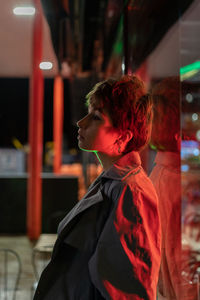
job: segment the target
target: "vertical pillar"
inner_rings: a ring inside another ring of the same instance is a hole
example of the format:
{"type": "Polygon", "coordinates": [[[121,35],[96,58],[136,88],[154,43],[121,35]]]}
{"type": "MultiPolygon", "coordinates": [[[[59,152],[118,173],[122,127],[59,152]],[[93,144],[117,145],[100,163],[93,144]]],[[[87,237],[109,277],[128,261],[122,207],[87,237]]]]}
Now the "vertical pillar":
{"type": "Polygon", "coordinates": [[[53,167],[54,173],[59,173],[62,161],[62,149],[63,129],[63,118],[64,104],[63,100],[64,90],[62,77],[59,75],[57,75],[54,80],[54,97],[53,118],[53,130],[54,150],[54,158],[53,167]]]}
{"type": "Polygon", "coordinates": [[[33,35],[32,58],[32,75],[30,80],[29,97],[29,141],[30,151],[28,159],[28,174],[27,197],[27,232],[28,236],[32,241],[38,238],[41,232],[41,214],[42,192],[41,172],[42,168],[43,137],[43,91],[44,85],[42,72],[39,67],[39,65],[42,59],[42,30],[43,26],[42,19],[42,11],[40,3],[40,0],[34,0],[33,3],[35,7],[36,11],[33,27],[33,35]]]}

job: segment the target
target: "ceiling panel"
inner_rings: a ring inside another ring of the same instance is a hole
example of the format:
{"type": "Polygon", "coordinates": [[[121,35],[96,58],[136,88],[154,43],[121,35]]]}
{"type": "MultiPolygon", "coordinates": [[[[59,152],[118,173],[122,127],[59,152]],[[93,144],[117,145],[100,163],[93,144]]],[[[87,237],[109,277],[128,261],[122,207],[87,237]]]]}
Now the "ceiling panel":
{"type": "MultiPolygon", "coordinates": [[[[13,14],[13,8],[18,5],[23,5],[25,1],[6,0],[1,7],[0,30],[0,43],[1,47],[0,54],[0,77],[29,77],[31,73],[31,59],[32,51],[31,53],[32,42],[33,16],[17,16],[13,14]]],[[[52,46],[49,32],[49,28],[47,24],[46,19],[43,17],[44,40],[43,59],[52,61],[54,64],[54,68],[49,71],[44,71],[44,75],[49,77],[54,75],[57,71],[57,63],[54,52],[52,46]]],[[[31,5],[31,0],[26,0],[26,5],[31,5]]]]}
{"type": "MultiPolygon", "coordinates": [[[[162,77],[174,74],[176,74],[180,66],[183,66],[193,62],[199,58],[200,44],[200,37],[199,33],[200,29],[200,24],[199,20],[200,12],[200,0],[196,0],[184,15],[181,21],[175,24],[168,32],[159,44],[155,50],[149,57],[149,72],[152,77],[162,77]]],[[[32,39],[33,17],[15,16],[12,11],[15,6],[24,4],[24,1],[6,0],[1,7],[0,30],[0,43],[1,47],[0,54],[0,77],[29,77],[31,74],[31,51],[32,39]]],[[[45,18],[43,17],[44,40],[43,59],[53,62],[54,68],[49,71],[44,71],[44,77],[53,77],[57,72],[57,61],[53,49],[51,41],[49,28],[45,18]]],[[[26,0],[26,4],[31,4],[31,0],[26,0]]]]}

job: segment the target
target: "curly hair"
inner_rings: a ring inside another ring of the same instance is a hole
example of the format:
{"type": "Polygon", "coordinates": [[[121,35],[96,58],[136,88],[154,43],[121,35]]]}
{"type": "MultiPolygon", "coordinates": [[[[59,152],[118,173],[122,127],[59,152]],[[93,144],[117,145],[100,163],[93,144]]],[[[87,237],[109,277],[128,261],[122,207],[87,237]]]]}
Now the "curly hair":
{"type": "Polygon", "coordinates": [[[150,138],[153,113],[151,96],[147,93],[143,81],[135,75],[123,75],[119,80],[111,78],[96,84],[86,97],[87,101],[87,105],[100,109],[103,109],[107,111],[112,121],[114,127],[118,129],[122,132],[129,129],[133,134],[133,138],[128,143],[124,152],[127,153],[133,150],[138,151],[142,150],[148,143],[150,138]]]}

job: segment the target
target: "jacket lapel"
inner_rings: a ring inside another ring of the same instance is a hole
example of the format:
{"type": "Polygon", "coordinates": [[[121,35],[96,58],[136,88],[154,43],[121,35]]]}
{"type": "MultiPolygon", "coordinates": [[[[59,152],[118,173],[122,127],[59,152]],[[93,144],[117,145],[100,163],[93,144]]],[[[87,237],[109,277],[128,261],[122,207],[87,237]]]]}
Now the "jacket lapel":
{"type": "Polygon", "coordinates": [[[100,189],[93,195],[88,197],[84,197],[74,208],[66,217],[67,218],[63,220],[64,222],[64,227],[68,225],[69,222],[78,215],[93,205],[94,205],[99,202],[103,201],[103,198],[101,190],[100,189]]]}
{"type": "Polygon", "coordinates": [[[99,202],[103,201],[103,198],[101,190],[101,181],[99,181],[95,184],[92,184],[89,189],[85,196],[77,203],[74,207],[66,216],[61,222],[59,225],[58,230],[58,234],[60,234],[64,227],[67,226],[68,223],[79,214],[91,206],[99,202]]]}
{"type": "Polygon", "coordinates": [[[59,226],[59,233],[54,249],[53,253],[52,258],[56,255],[58,247],[59,247],[60,243],[62,243],[67,234],[69,233],[76,223],[77,220],[79,215],[81,214],[87,209],[91,207],[104,200],[102,194],[100,181],[95,187],[90,189],[83,199],[78,202],[77,204],[67,215],[61,222],[59,226]],[[95,190],[97,189],[96,193],[94,193],[94,188],[95,190]]]}

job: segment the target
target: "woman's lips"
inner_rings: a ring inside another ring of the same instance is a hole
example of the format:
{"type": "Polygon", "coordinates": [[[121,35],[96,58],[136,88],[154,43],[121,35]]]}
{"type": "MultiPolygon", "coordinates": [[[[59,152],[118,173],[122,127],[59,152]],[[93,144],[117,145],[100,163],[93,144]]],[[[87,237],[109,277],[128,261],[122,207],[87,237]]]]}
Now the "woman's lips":
{"type": "Polygon", "coordinates": [[[78,140],[83,140],[84,138],[82,136],[78,135],[77,139],[78,137],[78,140]]]}
{"type": "Polygon", "coordinates": [[[78,131],[78,137],[76,137],[80,140],[83,140],[84,138],[80,131],[78,131]]]}

